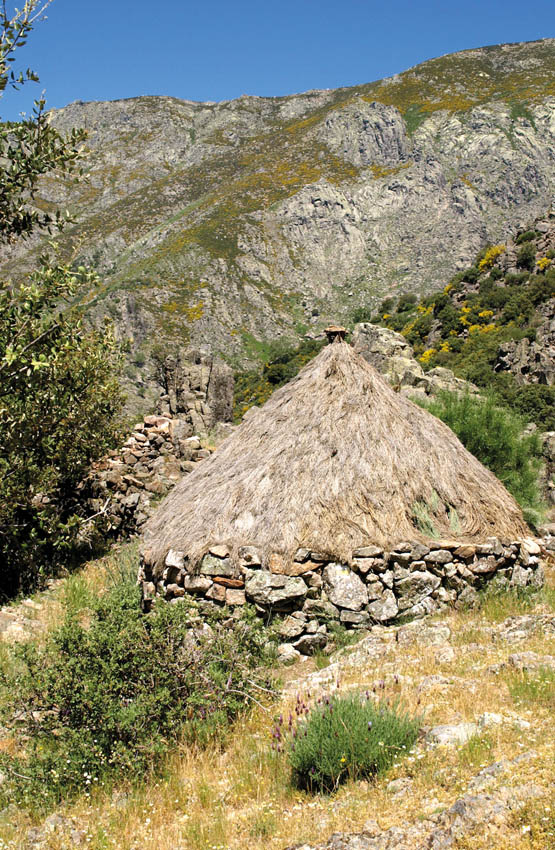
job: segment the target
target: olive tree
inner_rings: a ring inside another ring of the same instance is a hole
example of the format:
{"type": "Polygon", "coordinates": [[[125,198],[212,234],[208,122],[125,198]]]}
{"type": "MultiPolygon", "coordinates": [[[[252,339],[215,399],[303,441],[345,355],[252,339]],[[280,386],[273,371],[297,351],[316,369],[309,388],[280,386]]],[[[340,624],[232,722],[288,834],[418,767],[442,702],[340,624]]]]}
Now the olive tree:
{"type": "MultiPolygon", "coordinates": [[[[112,446],[117,433],[117,417],[122,401],[117,379],[120,353],[110,328],[93,329],[86,324],[78,295],[99,283],[93,273],[43,256],[34,272],[23,279],[0,282],[0,596],[33,586],[75,555],[76,547],[85,539],[90,520],[79,500],[79,486],[91,463],[112,446]]],[[[78,168],[84,133],[77,129],[64,137],[49,124],[42,97],[34,106],[32,118],[0,125],[0,240],[6,243],[21,240],[34,233],[64,227],[64,216],[41,212],[33,203],[42,174],[66,175],[78,168]]],[[[21,10],[8,11],[5,1],[0,6],[0,98],[9,85],[17,87],[39,78],[33,71],[18,72],[13,69],[14,53],[22,46],[48,4],[27,0],[21,10]]]]}

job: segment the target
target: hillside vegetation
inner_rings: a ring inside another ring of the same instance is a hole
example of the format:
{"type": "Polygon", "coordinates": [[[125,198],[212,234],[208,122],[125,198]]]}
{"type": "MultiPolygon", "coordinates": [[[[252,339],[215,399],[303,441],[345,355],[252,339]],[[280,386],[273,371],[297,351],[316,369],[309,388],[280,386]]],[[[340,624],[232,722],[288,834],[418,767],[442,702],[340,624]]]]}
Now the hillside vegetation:
{"type": "Polygon", "coordinates": [[[194,735],[203,731],[202,711],[189,712],[170,679],[158,690],[171,669],[185,660],[175,651],[187,633],[187,612],[168,604],[143,628],[127,593],[120,594],[136,558],[134,547],[126,547],[96,562],[23,608],[31,634],[16,652],[0,641],[3,675],[0,685],[2,771],[0,840],[15,850],[40,846],[55,850],[86,844],[95,850],[243,848],[277,848],[325,843],[333,832],[365,833],[364,841],[424,837],[433,830],[449,830],[453,815],[452,846],[488,850],[494,837],[498,849],[546,850],[555,830],[551,809],[553,678],[553,575],[548,568],[546,589],[526,592],[493,590],[481,596],[478,609],[446,612],[440,618],[393,628],[376,627],[357,645],[280,670],[281,689],[265,688],[264,681],[245,671],[258,654],[252,641],[235,650],[233,687],[221,671],[221,646],[232,647],[231,637],[214,633],[198,643],[198,626],[191,622],[188,631],[197,648],[186,656],[193,679],[203,653],[212,654],[206,677],[197,675],[199,690],[187,694],[188,705],[209,706],[221,698],[229,710],[225,736],[204,738],[202,747],[190,739],[190,718],[195,717],[194,735]],[[358,694],[366,713],[360,746],[352,751],[352,737],[343,738],[341,755],[325,730],[330,707],[350,711],[358,694]],[[349,768],[332,794],[298,787],[298,762],[320,753],[319,763],[340,775],[345,764],[349,768]],[[397,746],[385,714],[398,706],[405,716],[417,718],[421,737],[411,745],[411,732],[397,746]],[[295,759],[287,739],[294,729],[304,730],[310,719],[311,731],[295,759]],[[104,747],[119,723],[126,732],[119,745],[112,739],[112,761],[91,756],[104,747]],[[71,651],[79,646],[89,651],[101,641],[107,674],[97,680],[101,659],[71,651]],[[149,639],[155,656],[133,669],[133,652],[147,652],[149,639]],[[371,742],[373,763],[385,762],[384,770],[364,769],[371,742]],[[31,681],[28,672],[37,658],[48,661],[31,681]],[[383,736],[366,742],[369,721],[383,736]],[[157,755],[153,771],[142,769],[153,752],[157,755]],[[234,686],[254,697],[242,704],[234,686]],[[55,678],[51,663],[57,659],[63,674],[55,678]],[[382,716],[373,715],[373,704],[385,707],[382,716]],[[134,632],[141,637],[135,648],[128,640],[134,632]],[[71,672],[84,674],[71,687],[71,672]],[[11,688],[14,673],[24,687],[11,688]]]}
{"type": "MultiPolygon", "coordinates": [[[[448,366],[456,375],[492,392],[501,404],[516,410],[545,430],[555,430],[555,387],[546,383],[526,383],[526,376],[520,382],[512,372],[504,371],[499,356],[501,345],[509,341],[536,340],[538,328],[546,325],[555,314],[555,250],[549,248],[543,255],[538,250],[538,241],[545,242],[545,237],[532,229],[525,229],[516,236],[516,269],[512,269],[505,245],[488,246],[479,253],[473,266],[455,275],[443,289],[419,299],[409,295],[384,300],[375,316],[370,311],[358,310],[353,317],[359,320],[368,319],[401,333],[412,345],[424,368],[448,366]]],[[[546,357],[549,351],[546,343],[546,357]]]]}
{"type": "MultiPolygon", "coordinates": [[[[75,214],[76,222],[59,241],[65,258],[94,265],[104,281],[90,305],[91,316],[114,314],[122,335],[131,340],[131,356],[144,361],[143,375],[151,368],[151,340],[162,335],[169,350],[184,343],[207,344],[248,367],[260,360],[260,343],[284,335],[290,340],[328,320],[346,319],[352,310],[399,291],[429,292],[468,263],[484,243],[502,241],[507,231],[538,215],[551,201],[553,185],[553,132],[555,41],[547,40],[525,44],[493,46],[437,58],[390,78],[355,87],[274,98],[246,97],[218,104],[200,104],[169,98],[138,98],[110,103],[76,103],[54,113],[54,123],[61,128],[83,127],[89,131],[88,182],[82,185],[45,179],[36,201],[46,213],[63,203],[75,214]]],[[[40,246],[5,255],[4,269],[20,275],[40,246]]]]}

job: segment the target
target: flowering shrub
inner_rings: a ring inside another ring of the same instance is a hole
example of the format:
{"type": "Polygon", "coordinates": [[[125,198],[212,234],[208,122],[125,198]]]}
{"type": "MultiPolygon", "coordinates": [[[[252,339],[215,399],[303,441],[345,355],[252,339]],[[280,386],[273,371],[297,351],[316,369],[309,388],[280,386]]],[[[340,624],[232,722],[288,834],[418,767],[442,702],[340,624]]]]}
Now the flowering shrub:
{"type": "Polygon", "coordinates": [[[281,716],[273,732],[275,749],[287,751],[292,771],[292,780],[297,787],[313,792],[333,793],[344,780],[370,777],[384,771],[410,750],[416,740],[418,732],[418,720],[410,717],[396,705],[389,705],[386,701],[376,702],[368,694],[353,693],[342,696],[320,697],[311,707],[298,696],[294,716],[290,715],[287,725],[281,716]]]}
{"type": "Polygon", "coordinates": [[[484,271],[491,268],[494,264],[497,258],[505,251],[506,247],[503,243],[499,245],[494,245],[489,247],[486,251],[483,258],[479,262],[479,270],[484,271]]]}

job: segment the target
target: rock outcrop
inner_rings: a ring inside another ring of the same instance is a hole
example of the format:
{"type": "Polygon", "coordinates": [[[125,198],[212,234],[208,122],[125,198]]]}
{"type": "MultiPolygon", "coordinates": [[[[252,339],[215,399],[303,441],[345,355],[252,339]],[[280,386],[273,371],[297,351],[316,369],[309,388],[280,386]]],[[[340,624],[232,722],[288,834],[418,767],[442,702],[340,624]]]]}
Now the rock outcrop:
{"type": "MultiPolygon", "coordinates": [[[[388,79],[348,89],[310,92],[281,98],[244,97],[223,103],[198,103],[166,97],[143,97],[106,103],[75,103],[52,113],[53,123],[62,130],[80,126],[89,130],[88,182],[76,186],[46,181],[39,192],[38,202],[70,208],[78,220],[61,235],[61,247],[70,255],[76,243],[83,247],[79,260],[94,265],[108,284],[95,295],[94,317],[114,314],[124,336],[133,338],[130,356],[143,376],[152,366],[152,349],[161,336],[177,345],[206,345],[251,363],[261,356],[255,341],[295,335],[300,322],[309,328],[331,320],[348,319],[355,307],[371,305],[391,292],[435,290],[458,270],[468,266],[484,243],[505,241],[523,224],[546,212],[553,200],[555,164],[555,92],[552,74],[555,39],[471,50],[435,59],[388,79]],[[513,92],[526,90],[527,103],[515,104],[513,92]]],[[[4,249],[3,274],[22,274],[35,260],[40,244],[4,249]]]]}
{"type": "Polygon", "coordinates": [[[426,397],[443,390],[463,393],[478,394],[478,388],[469,382],[456,377],[451,370],[443,367],[437,367],[425,372],[415,357],[412,347],[401,334],[384,327],[366,322],[357,324],[353,330],[352,341],[355,350],[368,362],[381,373],[392,386],[405,394],[415,397],[426,397]]]}

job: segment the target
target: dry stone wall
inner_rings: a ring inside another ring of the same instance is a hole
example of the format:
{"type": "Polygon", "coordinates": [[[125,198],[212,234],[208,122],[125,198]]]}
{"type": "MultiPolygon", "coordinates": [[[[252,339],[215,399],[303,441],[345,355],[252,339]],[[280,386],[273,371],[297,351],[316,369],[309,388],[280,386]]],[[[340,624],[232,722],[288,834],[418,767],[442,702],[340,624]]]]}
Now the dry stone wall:
{"type": "Polygon", "coordinates": [[[139,533],[159,501],[182,477],[192,471],[196,465],[211,454],[211,450],[204,445],[199,436],[191,433],[191,424],[186,420],[159,415],[149,415],[141,422],[136,424],[121,450],[113,452],[96,464],[83,486],[84,498],[90,514],[101,514],[104,518],[103,531],[109,535],[117,538],[139,533]]]}
{"type": "Polygon", "coordinates": [[[267,621],[277,614],[284,617],[278,628],[283,641],[279,652],[283,660],[292,660],[300,654],[310,654],[327,644],[329,623],[336,622],[348,628],[365,628],[374,623],[389,624],[430,614],[448,605],[460,607],[474,604],[479,589],[492,578],[501,586],[523,587],[543,584],[542,546],[531,538],[504,544],[495,537],[478,544],[443,541],[434,548],[415,541],[401,542],[388,551],[375,546],[367,546],[354,551],[351,565],[337,563],[324,554],[299,548],[292,562],[277,554],[271,555],[266,566],[256,546],[246,546],[239,550],[239,561],[233,564],[226,545],[211,546],[196,569],[192,569],[182,551],[170,550],[162,568],[153,568],[144,558],[140,571],[144,609],[148,611],[157,595],[175,604],[191,595],[211,603],[234,608],[250,602],[267,621]]]}

